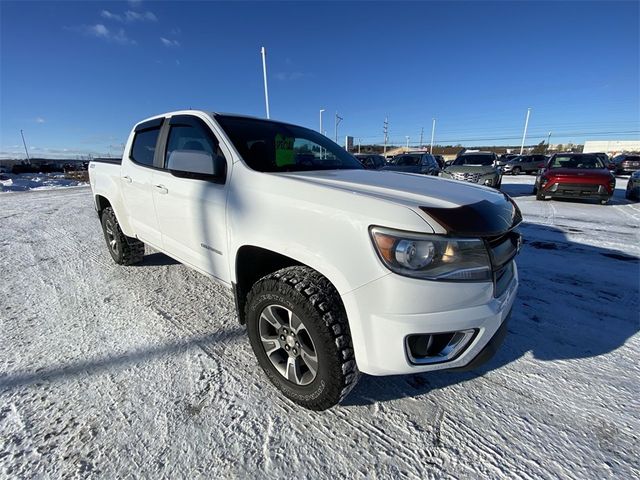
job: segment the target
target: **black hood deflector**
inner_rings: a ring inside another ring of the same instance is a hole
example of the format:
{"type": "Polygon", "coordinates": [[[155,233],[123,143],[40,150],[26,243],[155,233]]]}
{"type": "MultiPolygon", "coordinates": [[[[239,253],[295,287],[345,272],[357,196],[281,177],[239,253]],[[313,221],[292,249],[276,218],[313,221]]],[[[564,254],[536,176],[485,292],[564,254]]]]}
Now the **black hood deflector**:
{"type": "Polygon", "coordinates": [[[502,235],[515,228],[522,220],[521,212],[513,200],[508,195],[504,194],[504,202],[495,203],[485,200],[476,203],[453,208],[421,207],[419,208],[436,220],[450,235],[466,237],[493,237],[502,235]]]}

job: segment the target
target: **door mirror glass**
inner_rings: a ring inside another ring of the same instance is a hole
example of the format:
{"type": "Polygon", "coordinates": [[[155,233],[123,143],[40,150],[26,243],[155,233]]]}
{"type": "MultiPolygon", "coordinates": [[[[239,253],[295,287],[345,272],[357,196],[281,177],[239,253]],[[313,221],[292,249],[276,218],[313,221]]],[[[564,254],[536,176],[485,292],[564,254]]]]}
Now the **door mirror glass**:
{"type": "Polygon", "coordinates": [[[217,156],[214,158],[210,153],[200,150],[174,150],[170,153],[166,166],[169,171],[177,176],[207,179],[208,177],[215,178],[220,177],[224,172],[224,159],[217,156]]]}

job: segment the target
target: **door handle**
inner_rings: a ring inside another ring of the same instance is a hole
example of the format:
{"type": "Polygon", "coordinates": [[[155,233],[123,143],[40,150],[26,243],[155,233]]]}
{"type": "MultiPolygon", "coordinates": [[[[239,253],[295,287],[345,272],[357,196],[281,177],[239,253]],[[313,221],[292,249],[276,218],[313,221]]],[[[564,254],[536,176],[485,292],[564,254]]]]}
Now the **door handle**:
{"type": "Polygon", "coordinates": [[[123,176],[122,179],[127,183],[132,183],[132,178],[129,176],[123,176]]]}
{"type": "Polygon", "coordinates": [[[166,194],[168,193],[168,189],[163,185],[159,184],[158,185],[154,185],[154,188],[156,188],[160,194],[166,194]]]}

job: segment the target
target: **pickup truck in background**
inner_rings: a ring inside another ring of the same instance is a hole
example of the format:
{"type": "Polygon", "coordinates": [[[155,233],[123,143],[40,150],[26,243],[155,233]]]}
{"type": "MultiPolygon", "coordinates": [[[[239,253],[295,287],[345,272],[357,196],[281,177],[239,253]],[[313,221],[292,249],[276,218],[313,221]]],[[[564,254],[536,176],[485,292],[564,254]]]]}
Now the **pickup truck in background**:
{"type": "Polygon", "coordinates": [[[520,235],[514,230],[521,220],[519,209],[507,195],[486,187],[416,174],[367,170],[341,147],[316,131],[285,123],[242,116],[187,110],[160,115],[138,123],[130,133],[121,162],[91,162],[89,170],[93,196],[109,252],[116,264],[129,265],[142,261],[146,244],[228,287],[235,300],[239,322],[246,325],[251,346],[267,377],[283,394],[303,407],[320,411],[336,404],[353,388],[361,372],[376,375],[407,374],[452,368],[473,368],[490,357],[502,341],[519,282],[514,259],[520,247],[520,235]]]}

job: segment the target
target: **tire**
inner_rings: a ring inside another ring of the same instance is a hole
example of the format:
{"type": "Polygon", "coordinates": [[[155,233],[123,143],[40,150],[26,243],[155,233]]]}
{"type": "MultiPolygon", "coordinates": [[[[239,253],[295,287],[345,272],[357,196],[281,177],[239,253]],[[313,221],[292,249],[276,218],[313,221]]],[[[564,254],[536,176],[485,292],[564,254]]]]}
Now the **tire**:
{"type": "Polygon", "coordinates": [[[536,193],[536,200],[542,201],[546,200],[545,194],[544,196],[539,190],[536,193]]]}
{"type": "Polygon", "coordinates": [[[101,218],[101,222],[104,236],[109,252],[115,263],[122,265],[132,265],[141,262],[144,256],[144,243],[134,238],[124,235],[118,223],[116,216],[111,207],[107,207],[102,211],[101,218]]]}
{"type": "Polygon", "coordinates": [[[609,199],[603,199],[598,202],[602,205],[606,205],[609,201],[609,199]]]}
{"type": "Polygon", "coordinates": [[[282,269],[264,277],[254,284],[247,297],[245,315],[250,342],[259,363],[269,379],[286,397],[304,408],[319,411],[330,408],[342,401],[355,385],[359,377],[354,355],[347,317],[337,290],[327,279],[313,269],[303,266],[295,266],[282,269]]]}
{"type": "Polygon", "coordinates": [[[519,167],[514,167],[512,171],[512,175],[519,175],[521,172],[521,168],[519,167]]]}

